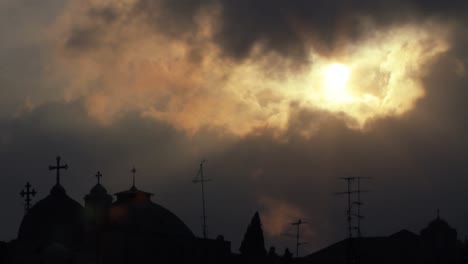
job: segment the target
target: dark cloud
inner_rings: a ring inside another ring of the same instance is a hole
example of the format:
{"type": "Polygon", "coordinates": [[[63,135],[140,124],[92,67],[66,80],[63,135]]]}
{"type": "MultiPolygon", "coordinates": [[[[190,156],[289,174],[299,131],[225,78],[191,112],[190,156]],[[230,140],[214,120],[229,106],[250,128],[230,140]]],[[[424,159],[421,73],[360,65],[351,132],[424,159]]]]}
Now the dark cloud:
{"type": "MultiPolygon", "coordinates": [[[[430,68],[424,82],[426,96],[419,101],[412,111],[402,116],[376,120],[361,130],[349,128],[346,117],[322,111],[298,108],[290,114],[287,131],[278,139],[275,129],[264,128],[239,139],[207,129],[190,136],[164,122],[142,117],[140,113],[125,113],[111,124],[104,125],[89,116],[80,98],[67,103],[50,101],[56,98],[47,93],[48,101],[25,111],[13,118],[0,118],[0,143],[1,177],[0,208],[10,213],[2,215],[0,239],[7,240],[15,237],[22,214],[22,204],[19,192],[26,181],[30,181],[40,192],[38,199],[46,195],[54,180],[47,167],[59,153],[70,166],[63,181],[70,195],[79,202],[94,184],[93,174],[100,169],[104,175],[103,182],[112,193],[129,188],[130,178],[129,168],[134,164],[138,167],[138,186],[155,194],[154,201],[167,207],[181,217],[197,233],[199,229],[199,188],[191,183],[200,159],[207,158],[207,175],[215,180],[207,186],[209,232],[212,237],[220,233],[233,242],[233,250],[237,249],[249,219],[255,210],[266,211],[260,200],[264,197],[286,202],[301,209],[310,222],[311,235],[306,238],[312,250],[345,237],[345,201],[333,195],[345,186],[336,178],[346,176],[366,176],[374,178],[365,185],[372,191],[365,196],[365,234],[384,235],[405,228],[418,232],[434,215],[439,207],[444,218],[459,231],[459,238],[468,233],[466,225],[468,214],[462,203],[468,198],[466,187],[468,183],[466,161],[468,150],[467,78],[463,70],[468,61],[468,34],[461,23],[452,41],[453,48],[430,68]],[[309,137],[304,137],[302,132],[316,131],[309,137]]],[[[262,42],[267,50],[300,57],[308,48],[304,40],[310,36],[316,44],[332,50],[339,36],[355,38],[361,34],[356,20],[357,16],[368,16],[379,26],[426,18],[458,20],[467,12],[466,1],[261,1],[220,1],[222,10],[221,29],[216,39],[226,55],[238,58],[246,57],[255,43],[262,42]]],[[[8,71],[2,68],[3,75],[13,76],[17,83],[3,82],[0,94],[11,101],[40,89],[33,85],[43,74],[44,65],[26,61],[41,61],[42,46],[34,46],[29,49],[2,48],[0,54],[9,63],[8,71]]],[[[166,34],[176,37],[193,29],[195,15],[202,7],[212,5],[214,1],[162,1],[163,15],[154,20],[152,14],[162,7],[142,0],[131,11],[166,29],[166,34]]],[[[76,50],[92,48],[102,43],[101,35],[108,27],[128,18],[112,9],[91,10],[89,16],[100,23],[69,32],[68,45],[76,50]]],[[[266,238],[269,245],[291,246],[294,242],[283,236],[270,237],[266,238]]]]}
{"type": "Polygon", "coordinates": [[[83,49],[94,48],[99,43],[100,37],[102,33],[97,27],[93,26],[87,26],[89,27],[74,28],[71,33],[69,38],[67,39],[66,46],[71,49],[83,49]]]}
{"type": "Polygon", "coordinates": [[[16,112],[24,105],[30,103],[34,104],[38,102],[42,102],[47,99],[56,99],[60,97],[52,87],[54,84],[44,82],[44,76],[49,75],[48,68],[51,54],[48,45],[47,33],[45,27],[54,22],[64,5],[64,1],[48,0],[41,4],[31,3],[31,1],[2,1],[0,4],[0,33],[2,40],[0,43],[0,59],[2,62],[0,66],[0,117],[11,116],[16,112]]]}
{"type": "Polygon", "coordinates": [[[360,19],[364,18],[375,25],[377,29],[389,25],[415,21],[415,20],[439,17],[449,18],[450,15],[458,15],[457,19],[464,19],[468,9],[466,1],[384,1],[352,1],[340,0],[312,1],[302,0],[296,1],[266,0],[250,1],[246,0],[236,1],[221,1],[223,6],[222,27],[217,39],[227,54],[237,57],[247,57],[254,44],[260,42],[265,45],[267,51],[273,50],[284,55],[305,55],[309,48],[313,48],[325,53],[332,52],[339,48],[343,41],[350,41],[368,33],[369,28],[363,26],[360,19]]]}
{"type": "Polygon", "coordinates": [[[133,13],[143,17],[148,22],[160,31],[161,31],[175,38],[180,37],[181,34],[193,31],[196,26],[196,15],[200,12],[202,8],[211,5],[217,1],[215,0],[200,0],[192,1],[188,0],[174,1],[158,0],[160,1],[144,0],[138,0],[132,10],[133,13]]]}
{"type": "MultiPolygon", "coordinates": [[[[261,43],[265,52],[273,51],[285,56],[291,56],[299,60],[304,59],[311,49],[328,55],[340,49],[344,42],[354,41],[371,32],[368,30],[378,30],[390,25],[399,24],[431,19],[454,20],[465,20],[468,8],[466,1],[441,1],[437,0],[429,1],[418,0],[406,1],[386,1],[382,0],[374,1],[325,0],[313,1],[302,0],[285,2],[280,0],[258,0],[254,1],[244,0],[237,1],[221,0],[172,1],[164,0],[156,1],[141,0],[136,2],[129,12],[119,13],[110,6],[90,10],[88,16],[111,23],[120,18],[129,21],[135,18],[142,18],[156,30],[177,39],[187,33],[193,32],[197,25],[196,18],[200,11],[212,6],[219,6],[221,10],[220,20],[216,23],[220,30],[214,38],[226,55],[236,58],[247,58],[255,44],[261,43]],[[371,23],[374,27],[370,28],[367,23],[371,23]]],[[[88,46],[89,39],[94,39],[96,31],[106,34],[106,24],[90,24],[91,28],[83,29],[79,28],[70,32],[69,43],[75,44],[85,43],[84,47],[88,46]]],[[[70,45],[75,48],[79,46],[70,45]]]]}

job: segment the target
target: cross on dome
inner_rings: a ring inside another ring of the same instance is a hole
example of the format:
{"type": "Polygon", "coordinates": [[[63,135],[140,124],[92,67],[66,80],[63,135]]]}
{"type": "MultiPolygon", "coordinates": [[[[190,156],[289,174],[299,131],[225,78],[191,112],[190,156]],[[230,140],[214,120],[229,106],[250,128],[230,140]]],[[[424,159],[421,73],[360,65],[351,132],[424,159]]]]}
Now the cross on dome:
{"type": "Polygon", "coordinates": [[[61,156],[57,156],[56,159],[57,165],[55,166],[50,165],[49,168],[49,170],[56,170],[56,181],[57,185],[60,185],[60,170],[62,169],[66,170],[68,169],[68,165],[67,164],[63,165],[60,165],[61,156]]]}
{"type": "Polygon", "coordinates": [[[95,176],[97,179],[97,183],[100,184],[100,178],[103,176],[100,171],[98,171],[95,176]]]}

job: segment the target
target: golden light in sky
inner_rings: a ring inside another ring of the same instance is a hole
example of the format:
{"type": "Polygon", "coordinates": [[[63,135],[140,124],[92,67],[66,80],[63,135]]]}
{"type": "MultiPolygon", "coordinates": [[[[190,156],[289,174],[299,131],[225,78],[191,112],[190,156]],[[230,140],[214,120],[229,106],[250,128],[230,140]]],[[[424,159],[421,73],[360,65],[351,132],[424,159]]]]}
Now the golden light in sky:
{"type": "Polygon", "coordinates": [[[352,98],[347,92],[347,85],[350,75],[350,71],[348,67],[342,64],[335,63],[325,68],[324,73],[324,82],[323,86],[325,95],[328,100],[338,102],[348,101],[352,98]]]}
{"type": "MultiPolygon", "coordinates": [[[[139,20],[129,23],[115,23],[107,27],[103,39],[105,45],[75,53],[63,48],[58,48],[51,82],[66,80],[65,97],[69,100],[84,98],[89,115],[106,124],[110,124],[123,113],[136,111],[148,118],[165,121],[182,130],[192,133],[209,128],[241,136],[266,128],[272,128],[280,134],[288,129],[291,115],[301,110],[327,112],[339,118],[345,117],[348,127],[362,129],[367,121],[388,116],[399,116],[410,111],[425,92],[422,81],[430,61],[448,49],[448,26],[430,23],[410,25],[401,25],[378,31],[370,30],[367,36],[353,42],[343,43],[335,52],[324,54],[313,49],[312,42],[303,60],[311,63],[300,64],[294,56],[289,57],[273,52],[265,52],[264,42],[257,42],[244,60],[234,60],[225,56],[216,41],[220,11],[214,8],[200,13],[196,18],[196,31],[187,37],[173,38],[139,20]],[[116,45],[118,52],[107,48],[111,44],[116,45]]],[[[59,36],[65,36],[75,28],[81,28],[91,21],[82,21],[76,6],[60,19],[52,31],[59,36]]],[[[313,134],[322,120],[311,120],[304,134],[313,134]]],[[[131,12],[121,5],[122,13],[131,12]]]]}

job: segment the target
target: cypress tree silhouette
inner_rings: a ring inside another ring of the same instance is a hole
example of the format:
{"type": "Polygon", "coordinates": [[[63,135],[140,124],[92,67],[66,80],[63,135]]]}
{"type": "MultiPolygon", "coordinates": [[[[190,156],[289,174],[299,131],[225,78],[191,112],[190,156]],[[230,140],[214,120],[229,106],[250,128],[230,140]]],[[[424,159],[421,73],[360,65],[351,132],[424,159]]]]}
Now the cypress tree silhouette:
{"type": "Polygon", "coordinates": [[[292,254],[289,249],[290,248],[286,248],[284,253],[283,258],[285,261],[289,261],[292,260],[293,255],[292,254]]]}
{"type": "Polygon", "coordinates": [[[244,256],[262,257],[266,256],[266,250],[264,244],[264,240],[263,231],[261,225],[261,221],[258,212],[256,212],[251,221],[244,236],[244,238],[241,244],[240,251],[244,256]]]}
{"type": "Polygon", "coordinates": [[[268,257],[273,258],[279,257],[278,256],[276,252],[276,248],[272,246],[272,248],[271,246],[268,252],[268,257]]]}

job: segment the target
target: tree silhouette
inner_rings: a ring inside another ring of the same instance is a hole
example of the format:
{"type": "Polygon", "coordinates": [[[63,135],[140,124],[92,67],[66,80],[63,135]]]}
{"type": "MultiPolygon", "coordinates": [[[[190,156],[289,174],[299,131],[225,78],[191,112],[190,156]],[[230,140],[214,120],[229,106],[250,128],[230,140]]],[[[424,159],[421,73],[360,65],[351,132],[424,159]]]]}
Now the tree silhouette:
{"type": "Polygon", "coordinates": [[[284,253],[283,258],[284,260],[288,261],[292,260],[293,255],[292,254],[289,249],[290,248],[286,248],[284,253]]]}
{"type": "Polygon", "coordinates": [[[272,248],[271,246],[268,252],[268,257],[273,258],[277,258],[278,256],[276,252],[276,248],[272,246],[272,248]]]}
{"type": "Polygon", "coordinates": [[[256,212],[251,221],[244,236],[244,238],[241,244],[240,251],[243,255],[248,256],[257,256],[264,257],[266,254],[266,250],[264,244],[264,240],[263,231],[261,225],[261,221],[258,212],[256,212]]]}

